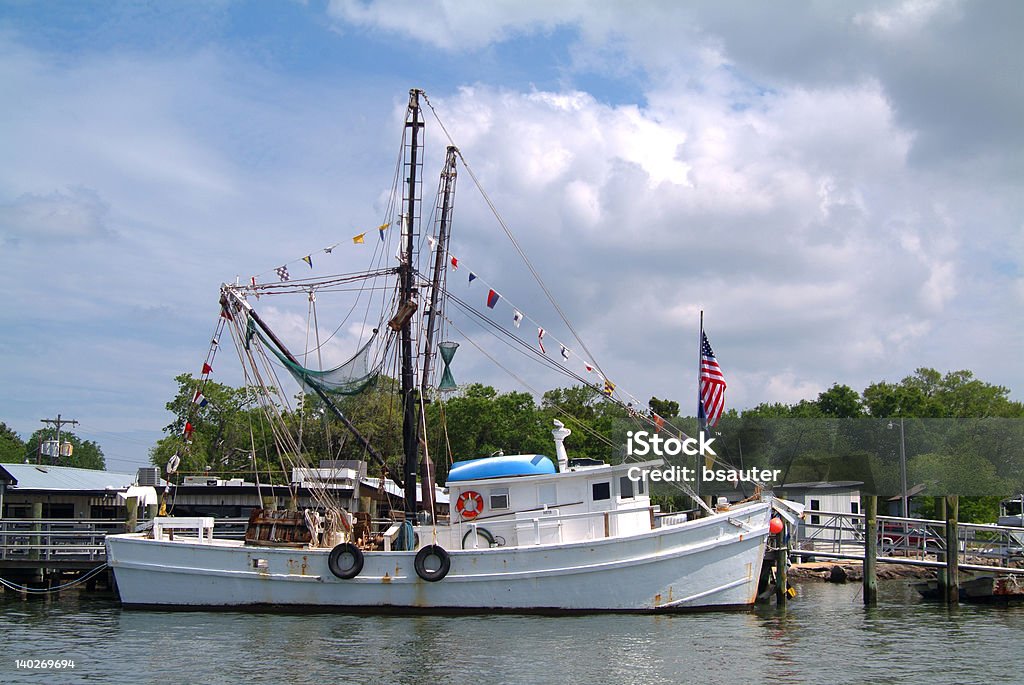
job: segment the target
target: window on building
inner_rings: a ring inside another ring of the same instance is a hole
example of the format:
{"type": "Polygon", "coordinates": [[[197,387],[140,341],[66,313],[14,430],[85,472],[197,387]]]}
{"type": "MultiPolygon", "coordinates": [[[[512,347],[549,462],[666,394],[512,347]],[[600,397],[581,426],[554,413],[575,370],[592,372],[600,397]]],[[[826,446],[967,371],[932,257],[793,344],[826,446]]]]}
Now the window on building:
{"type": "Polygon", "coordinates": [[[509,488],[492,488],[489,493],[490,509],[509,509],[509,488]]]}
{"type": "Polygon", "coordinates": [[[69,503],[44,503],[43,508],[43,518],[66,519],[74,518],[74,505],[69,503]]]}
{"type": "Polygon", "coordinates": [[[610,482],[592,483],[592,500],[595,501],[609,500],[611,496],[610,482]]]}
{"type": "Polygon", "coordinates": [[[852,514],[858,514],[860,513],[859,508],[859,502],[853,501],[850,505],[852,514]]]}
{"type": "Polygon", "coordinates": [[[24,505],[15,505],[9,504],[5,506],[4,518],[30,518],[30,506],[26,504],[24,505]]]}
{"type": "Polygon", "coordinates": [[[112,505],[92,505],[90,509],[90,518],[97,519],[117,519],[121,518],[117,507],[112,505]]]}
{"type": "MultiPolygon", "coordinates": [[[[821,507],[820,500],[816,499],[811,499],[809,509],[813,511],[820,511],[821,507]]],[[[820,525],[820,517],[816,515],[811,515],[810,520],[811,525],[820,525]]]]}
{"type": "Polygon", "coordinates": [[[626,476],[624,476],[619,478],[619,490],[620,488],[619,496],[623,499],[632,499],[634,496],[634,486],[633,481],[626,476]]]}

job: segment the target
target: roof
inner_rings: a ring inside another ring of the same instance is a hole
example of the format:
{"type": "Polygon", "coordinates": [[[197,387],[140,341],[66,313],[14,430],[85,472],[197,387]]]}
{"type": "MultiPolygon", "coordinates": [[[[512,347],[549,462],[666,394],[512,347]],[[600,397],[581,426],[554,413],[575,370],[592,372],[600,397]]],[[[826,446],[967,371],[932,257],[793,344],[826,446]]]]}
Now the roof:
{"type": "Polygon", "coordinates": [[[859,489],[859,487],[864,485],[864,481],[857,481],[850,480],[846,481],[828,481],[810,482],[788,483],[778,487],[779,490],[794,489],[821,490],[832,489],[859,489]]]}
{"type": "Polygon", "coordinates": [[[10,477],[11,483],[7,486],[11,491],[34,490],[67,491],[101,491],[109,489],[122,490],[136,483],[136,473],[129,474],[70,467],[37,465],[33,464],[1,464],[0,469],[10,477]]]}
{"type": "MultiPolygon", "coordinates": [[[[384,489],[388,495],[401,498],[404,497],[404,490],[396,483],[390,479],[386,479],[384,489]]],[[[450,504],[450,496],[443,488],[435,485],[435,502],[438,504],[450,504]]],[[[360,482],[372,488],[379,490],[381,489],[381,482],[379,478],[371,477],[361,477],[360,482]]],[[[421,483],[416,483],[417,501],[422,503],[421,483]]]]}

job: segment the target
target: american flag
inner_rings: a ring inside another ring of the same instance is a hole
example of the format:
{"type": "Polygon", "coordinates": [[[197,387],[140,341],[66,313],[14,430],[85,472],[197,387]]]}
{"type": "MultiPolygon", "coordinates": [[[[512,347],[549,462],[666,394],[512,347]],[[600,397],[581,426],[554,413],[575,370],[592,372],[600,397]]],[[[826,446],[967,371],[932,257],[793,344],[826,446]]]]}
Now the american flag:
{"type": "Polygon", "coordinates": [[[724,376],[713,352],[705,333],[702,331],[700,374],[699,381],[698,417],[702,424],[712,427],[716,425],[721,415],[724,405],[724,394],[726,387],[724,376]]]}

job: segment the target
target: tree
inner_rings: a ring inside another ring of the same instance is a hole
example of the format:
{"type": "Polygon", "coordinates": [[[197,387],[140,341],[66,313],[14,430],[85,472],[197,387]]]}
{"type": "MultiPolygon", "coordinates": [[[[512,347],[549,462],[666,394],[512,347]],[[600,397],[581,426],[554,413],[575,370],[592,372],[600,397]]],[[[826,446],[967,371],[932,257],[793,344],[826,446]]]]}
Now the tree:
{"type": "Polygon", "coordinates": [[[859,394],[848,386],[836,383],[828,390],[821,392],[817,399],[816,404],[823,415],[838,418],[856,418],[864,415],[859,394]]]}
{"type": "Polygon", "coordinates": [[[1024,404],[1009,400],[1010,390],[1006,387],[990,384],[974,378],[973,372],[966,370],[949,372],[944,376],[934,369],[920,368],[897,384],[881,382],[869,385],[862,393],[864,405],[871,416],[883,418],[899,416],[921,418],[977,418],[992,417],[1017,418],[1024,417],[1024,404]]]}
{"type": "Polygon", "coordinates": [[[561,421],[574,432],[565,442],[571,457],[584,457],[606,460],[614,456],[616,429],[623,430],[630,418],[629,412],[619,405],[609,401],[598,391],[590,386],[581,385],[544,392],[542,404],[543,412],[546,418],[545,425],[549,431],[555,419],[561,421]]]}
{"type": "MultiPolygon", "coordinates": [[[[74,447],[71,456],[50,457],[44,455],[39,458],[42,463],[63,466],[100,470],[105,470],[106,466],[102,450],[96,442],[82,439],[70,432],[61,431],[60,436],[61,443],[69,443],[74,447]]],[[[41,443],[47,440],[57,440],[57,432],[55,428],[43,428],[32,434],[25,446],[25,452],[30,454],[29,458],[34,462],[39,452],[41,443]]]]}
{"type": "Polygon", "coordinates": [[[0,463],[21,463],[26,457],[27,450],[25,444],[17,433],[10,428],[4,423],[0,421],[0,463]]]}
{"type": "Polygon", "coordinates": [[[181,460],[179,470],[183,473],[203,473],[208,466],[211,471],[250,470],[254,445],[259,470],[281,471],[274,451],[271,459],[270,451],[273,447],[273,438],[269,424],[255,408],[258,398],[254,391],[228,386],[208,380],[202,385],[202,392],[207,404],[201,406],[192,400],[201,381],[188,374],[182,374],[174,378],[179,387],[175,397],[164,406],[174,415],[174,420],[163,429],[166,434],[150,451],[151,463],[163,469],[173,454],[178,454],[181,460]],[[186,424],[192,428],[191,443],[187,444],[184,435],[186,424]]]}
{"type": "Polygon", "coordinates": [[[544,417],[529,393],[519,392],[498,393],[493,387],[480,384],[471,384],[462,388],[458,394],[444,401],[432,403],[427,417],[432,455],[436,466],[438,480],[442,482],[447,471],[447,454],[455,461],[485,457],[499,451],[509,454],[550,454],[552,445],[549,430],[544,424],[544,417]]]}
{"type": "Polygon", "coordinates": [[[678,416],[680,407],[677,401],[659,399],[652,396],[648,404],[649,407],[652,412],[663,418],[669,418],[678,416]]]}

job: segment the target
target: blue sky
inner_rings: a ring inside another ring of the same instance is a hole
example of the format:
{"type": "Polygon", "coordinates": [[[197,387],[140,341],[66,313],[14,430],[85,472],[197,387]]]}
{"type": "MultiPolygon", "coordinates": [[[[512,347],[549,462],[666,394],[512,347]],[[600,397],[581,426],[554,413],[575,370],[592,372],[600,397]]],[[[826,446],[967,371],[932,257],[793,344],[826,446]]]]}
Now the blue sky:
{"type": "MultiPolygon", "coordinates": [[[[390,179],[408,88],[424,87],[485,186],[609,376],[637,397],[692,397],[697,311],[705,309],[709,335],[729,380],[728,406],[811,398],[837,380],[859,389],[876,380],[896,381],[920,366],[973,370],[986,381],[1008,385],[1019,400],[1024,378],[1020,357],[1024,289],[1021,187],[1024,107],[1021,6],[1014,2],[964,3],[951,0],[891,0],[844,6],[808,2],[736,3],[349,2],[56,3],[0,2],[0,193],[0,281],[7,302],[0,312],[0,418],[26,437],[56,413],[82,421],[77,433],[102,444],[112,470],[138,466],[170,417],[164,409],[178,372],[197,372],[216,321],[218,285],[343,240],[376,223],[390,179]]],[[[471,196],[457,205],[453,249],[561,339],[558,322],[471,196]]],[[[459,378],[520,389],[467,347],[458,356],[459,378]]],[[[350,250],[322,268],[357,269],[359,256],[350,250]]],[[[444,144],[436,129],[427,133],[435,163],[444,144]]],[[[530,380],[545,389],[562,381],[541,375],[530,380]]]]}

